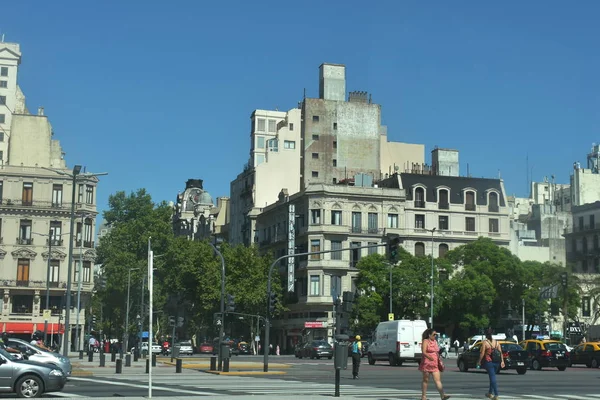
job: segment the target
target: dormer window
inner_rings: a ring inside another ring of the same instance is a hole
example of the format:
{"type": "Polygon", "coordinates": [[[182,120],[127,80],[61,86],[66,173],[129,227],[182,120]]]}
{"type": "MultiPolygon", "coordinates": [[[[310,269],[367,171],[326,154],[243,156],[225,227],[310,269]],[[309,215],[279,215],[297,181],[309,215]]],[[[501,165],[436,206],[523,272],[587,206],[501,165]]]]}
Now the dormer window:
{"type": "Polygon", "coordinates": [[[498,194],[495,192],[490,192],[488,198],[488,211],[491,212],[497,212],[499,211],[499,207],[498,194]]]}
{"type": "Polygon", "coordinates": [[[447,189],[440,189],[439,191],[438,208],[441,209],[449,209],[449,193],[447,189]]]}
{"type": "Polygon", "coordinates": [[[415,195],[414,200],[414,207],[417,208],[425,208],[425,190],[421,187],[417,187],[414,192],[415,195]]]}
{"type": "Polygon", "coordinates": [[[465,197],[465,210],[470,211],[475,211],[476,209],[475,196],[475,192],[473,191],[467,191],[465,197]]]}

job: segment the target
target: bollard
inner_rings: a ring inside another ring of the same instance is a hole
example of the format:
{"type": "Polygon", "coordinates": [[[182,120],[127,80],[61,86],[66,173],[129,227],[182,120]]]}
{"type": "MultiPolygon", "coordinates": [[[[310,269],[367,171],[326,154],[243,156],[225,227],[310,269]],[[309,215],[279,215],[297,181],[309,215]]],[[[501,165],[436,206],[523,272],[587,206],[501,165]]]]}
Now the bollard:
{"type": "Polygon", "coordinates": [[[125,366],[127,367],[131,367],[131,354],[129,353],[127,353],[125,357],[125,366]]]}
{"type": "Polygon", "coordinates": [[[210,371],[216,371],[217,356],[211,356],[210,361],[210,371]]]}
{"type": "Polygon", "coordinates": [[[156,358],[157,360],[156,354],[152,354],[152,366],[155,367],[156,367],[156,358]]]}
{"type": "Polygon", "coordinates": [[[79,352],[79,360],[83,360],[83,356],[84,352],[85,351],[81,350],[79,352]]]}
{"type": "Polygon", "coordinates": [[[116,358],[116,354],[117,353],[113,352],[111,354],[111,362],[115,362],[116,358]]]}
{"type": "Polygon", "coordinates": [[[105,361],[106,357],[104,353],[101,353],[99,357],[100,361],[99,367],[105,367],[105,361]]]}
{"type": "Polygon", "coordinates": [[[147,374],[149,373],[150,365],[150,359],[146,359],[146,364],[145,373],[147,374]]]}
{"type": "Polygon", "coordinates": [[[117,374],[121,374],[122,372],[122,359],[117,359],[116,362],[116,372],[117,374]]]}
{"type": "Polygon", "coordinates": [[[229,358],[225,358],[224,360],[223,358],[223,371],[221,372],[229,372],[229,363],[230,359],[229,358]]]}
{"type": "Polygon", "coordinates": [[[182,373],[182,360],[181,358],[177,358],[176,361],[176,373],[182,373]]]}
{"type": "Polygon", "coordinates": [[[139,353],[140,352],[136,351],[135,350],[134,355],[133,361],[136,362],[138,361],[139,357],[139,353]]]}
{"type": "Polygon", "coordinates": [[[90,351],[88,354],[88,360],[89,362],[93,362],[93,359],[94,355],[93,351],[90,351]]]}

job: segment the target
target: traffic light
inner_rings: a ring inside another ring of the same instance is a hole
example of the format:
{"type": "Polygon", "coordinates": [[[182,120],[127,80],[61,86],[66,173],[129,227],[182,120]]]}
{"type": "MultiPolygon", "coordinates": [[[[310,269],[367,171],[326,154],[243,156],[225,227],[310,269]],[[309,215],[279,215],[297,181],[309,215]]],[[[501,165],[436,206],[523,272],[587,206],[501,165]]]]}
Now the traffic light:
{"type": "Polygon", "coordinates": [[[387,258],[390,262],[395,263],[398,261],[399,253],[399,247],[402,241],[399,236],[393,236],[395,237],[388,236],[387,240],[388,238],[386,249],[386,254],[387,258]]]}
{"type": "Polygon", "coordinates": [[[92,315],[92,325],[94,326],[96,324],[97,320],[95,315],[92,315]]]}
{"type": "Polygon", "coordinates": [[[235,312],[235,296],[230,294],[227,295],[227,300],[226,304],[227,306],[226,311],[229,312],[235,312]]]}
{"type": "Polygon", "coordinates": [[[562,286],[566,288],[568,285],[568,274],[566,272],[562,272],[564,273],[561,273],[561,282],[562,286]]]}
{"type": "Polygon", "coordinates": [[[277,297],[276,293],[271,292],[269,295],[269,310],[270,314],[273,314],[275,310],[277,303],[277,297]]]}
{"type": "Polygon", "coordinates": [[[175,317],[173,316],[169,316],[169,326],[173,327],[173,325],[174,327],[176,323],[175,321],[175,317]]]}
{"type": "Polygon", "coordinates": [[[184,318],[182,317],[178,317],[177,320],[177,327],[182,327],[184,322],[184,318]]]}
{"type": "Polygon", "coordinates": [[[342,307],[344,312],[352,313],[354,298],[354,293],[347,291],[343,293],[343,302],[342,307]]]}

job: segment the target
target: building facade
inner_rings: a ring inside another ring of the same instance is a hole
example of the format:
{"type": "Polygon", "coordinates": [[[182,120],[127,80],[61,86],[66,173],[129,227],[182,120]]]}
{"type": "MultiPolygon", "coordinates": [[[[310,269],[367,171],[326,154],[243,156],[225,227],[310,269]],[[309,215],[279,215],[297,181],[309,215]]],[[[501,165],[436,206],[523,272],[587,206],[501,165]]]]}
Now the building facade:
{"type": "Polygon", "coordinates": [[[53,136],[52,128],[41,108],[36,115],[29,114],[24,104],[24,97],[16,84],[17,65],[21,62],[17,44],[0,43],[0,80],[9,76],[8,84],[0,84],[0,95],[7,98],[5,104],[0,104],[0,113],[10,114],[10,126],[0,124],[6,150],[0,169],[0,283],[2,310],[0,318],[0,330],[16,336],[29,337],[34,330],[44,330],[45,320],[43,310],[49,310],[48,323],[48,335],[64,333],[65,306],[68,275],[68,260],[69,248],[73,245],[72,288],[73,297],[70,318],[73,330],[70,343],[74,342],[77,318],[82,330],[86,323],[85,307],[91,296],[93,285],[93,266],[96,255],[94,234],[95,228],[97,178],[83,173],[77,178],[75,188],[71,177],[72,169],[67,167],[61,145],[53,136]],[[74,189],[76,215],[73,242],[69,242],[71,198],[74,189]],[[81,277],[81,304],[78,311],[76,298],[81,277]],[[6,60],[18,56],[18,60],[6,60]],[[2,68],[8,64],[8,72],[2,68]]]}

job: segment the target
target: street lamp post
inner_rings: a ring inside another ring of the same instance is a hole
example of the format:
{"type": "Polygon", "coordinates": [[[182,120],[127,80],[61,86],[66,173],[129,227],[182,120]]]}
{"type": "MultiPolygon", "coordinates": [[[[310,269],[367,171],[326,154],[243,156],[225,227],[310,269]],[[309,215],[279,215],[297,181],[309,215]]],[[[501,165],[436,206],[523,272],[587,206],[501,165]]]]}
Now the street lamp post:
{"type": "Polygon", "coordinates": [[[432,229],[427,231],[431,232],[431,273],[430,280],[431,278],[430,287],[430,328],[433,328],[434,303],[434,234],[436,230],[436,226],[432,229]]]}
{"type": "Polygon", "coordinates": [[[128,344],[129,336],[129,321],[130,301],[130,297],[131,275],[131,271],[138,270],[140,269],[138,268],[130,268],[128,271],[128,287],[127,294],[126,313],[125,334],[124,343],[125,347],[125,351],[128,352],[129,350],[128,344]]]}
{"type": "MultiPolygon", "coordinates": [[[[225,305],[225,264],[223,256],[214,244],[211,243],[214,253],[220,258],[221,264],[221,297],[220,306],[221,322],[219,334],[219,339],[218,343],[219,347],[218,358],[218,371],[222,371],[222,363],[223,359],[222,348],[222,343],[224,335],[225,305]]],[[[267,350],[265,348],[265,353],[267,350]]]]}
{"type": "Polygon", "coordinates": [[[89,214],[81,214],[81,232],[80,249],[80,253],[78,269],[78,277],[77,300],[76,328],[76,341],[77,351],[81,351],[81,347],[80,340],[81,330],[79,322],[80,315],[81,301],[82,277],[83,255],[83,239],[84,223],[84,219],[93,216],[89,214]]]}
{"type": "Polygon", "coordinates": [[[67,280],[65,317],[64,338],[63,345],[63,356],[68,357],[68,354],[70,346],[70,317],[71,295],[73,252],[73,241],[75,217],[75,195],[77,178],[90,178],[103,175],[107,175],[107,173],[81,173],[82,165],[75,165],[71,173],[55,169],[42,167],[42,168],[64,176],[70,177],[72,181],[72,192],[71,201],[70,220],[69,243],[68,259],[67,274],[68,272],[67,280]]]}

